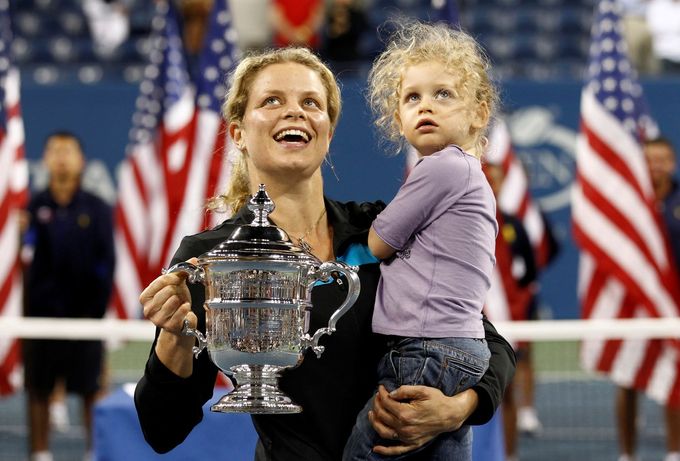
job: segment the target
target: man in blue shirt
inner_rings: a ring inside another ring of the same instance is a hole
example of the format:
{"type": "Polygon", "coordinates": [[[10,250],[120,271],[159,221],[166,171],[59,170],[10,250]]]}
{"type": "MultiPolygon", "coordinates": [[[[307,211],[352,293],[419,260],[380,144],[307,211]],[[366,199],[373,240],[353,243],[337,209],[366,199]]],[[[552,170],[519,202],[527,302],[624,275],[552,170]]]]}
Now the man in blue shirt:
{"type": "MultiPolygon", "coordinates": [[[[47,189],[34,195],[28,207],[22,254],[26,263],[25,316],[30,317],[91,318],[103,318],[111,294],[114,263],[112,209],[99,198],[81,189],[81,176],[85,161],[80,141],[70,132],[57,132],[47,138],[44,149],[43,162],[49,172],[49,183],[47,189]]],[[[63,380],[67,391],[79,394],[83,400],[83,417],[88,436],[89,449],[93,402],[99,390],[103,356],[102,341],[42,340],[24,340],[25,385],[28,396],[28,414],[31,461],[52,461],[52,456],[49,451],[49,398],[58,380],[63,380]]]]}

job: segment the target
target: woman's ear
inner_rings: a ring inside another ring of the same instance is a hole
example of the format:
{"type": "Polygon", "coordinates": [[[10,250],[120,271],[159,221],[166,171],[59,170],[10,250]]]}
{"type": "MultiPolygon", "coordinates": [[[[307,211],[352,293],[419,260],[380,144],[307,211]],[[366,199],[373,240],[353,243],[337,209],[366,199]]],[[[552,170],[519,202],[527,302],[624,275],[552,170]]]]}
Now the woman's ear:
{"type": "Polygon", "coordinates": [[[230,123],[228,128],[230,136],[238,148],[238,149],[242,151],[244,150],[243,131],[240,126],[240,124],[236,122],[230,123]]]}

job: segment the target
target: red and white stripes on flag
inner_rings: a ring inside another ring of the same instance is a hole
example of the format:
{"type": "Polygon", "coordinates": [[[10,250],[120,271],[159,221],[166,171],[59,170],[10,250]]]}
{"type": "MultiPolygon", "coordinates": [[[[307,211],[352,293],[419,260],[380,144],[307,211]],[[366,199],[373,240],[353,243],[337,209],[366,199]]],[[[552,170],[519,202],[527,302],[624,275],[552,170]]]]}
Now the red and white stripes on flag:
{"type": "Polygon", "coordinates": [[[486,150],[485,157],[486,162],[496,164],[502,167],[504,175],[504,181],[497,199],[497,206],[505,213],[517,217],[522,223],[526,230],[534,252],[536,264],[539,269],[546,266],[551,257],[551,246],[545,221],[543,219],[538,205],[531,195],[528,178],[521,160],[514,153],[510,132],[506,123],[503,118],[495,118],[489,133],[489,143],[486,150]]]}
{"type": "Polygon", "coordinates": [[[225,74],[233,64],[233,35],[226,0],[216,0],[201,62],[201,80],[195,84],[190,79],[180,36],[177,14],[171,3],[159,0],[153,24],[151,62],[147,67],[136,104],[127,155],[120,169],[115,241],[117,259],[113,303],[118,317],[135,318],[140,316],[139,294],[148,283],[160,274],[163,267],[167,265],[184,236],[202,231],[207,223],[216,224],[216,218],[206,219],[205,206],[207,199],[222,191],[230,170],[226,157],[227,133],[219,113],[220,102],[225,92],[225,74]],[[197,98],[196,85],[200,93],[197,98]]]}
{"type": "Polygon", "coordinates": [[[175,233],[178,212],[181,208],[191,161],[195,112],[194,105],[194,89],[189,80],[176,13],[170,4],[162,1],[157,3],[153,24],[151,62],[145,70],[145,77],[140,86],[126,158],[121,166],[118,181],[119,193],[116,211],[116,226],[115,241],[117,262],[114,283],[113,304],[120,318],[137,318],[140,314],[138,297],[144,287],[159,274],[169,257],[168,253],[177,239],[175,233]]]}
{"type": "MultiPolygon", "coordinates": [[[[502,168],[504,180],[497,198],[497,209],[519,219],[526,230],[533,251],[536,264],[539,269],[546,266],[552,256],[552,250],[547,228],[539,207],[531,195],[528,178],[520,159],[515,155],[508,126],[503,118],[495,118],[489,131],[489,142],[483,159],[485,163],[496,164],[502,168]]],[[[496,244],[496,265],[493,272],[491,286],[486,299],[485,314],[494,321],[525,320],[527,310],[533,295],[532,286],[522,287],[512,275],[512,256],[510,247],[499,231],[496,244]]],[[[497,213],[500,230],[503,224],[501,214],[497,213]]]]}
{"type": "MultiPolygon", "coordinates": [[[[0,260],[0,316],[17,317],[22,315],[22,284],[19,260],[20,242],[20,215],[27,199],[28,171],[24,156],[24,130],[20,108],[20,78],[18,70],[12,64],[10,52],[12,38],[10,21],[7,2],[0,2],[0,252],[3,256],[0,260]]],[[[19,386],[21,378],[20,367],[20,349],[18,340],[2,337],[0,341],[0,395],[10,394],[19,386]]]]}
{"type": "MultiPolygon", "coordinates": [[[[227,90],[227,77],[238,61],[240,54],[236,46],[237,38],[227,0],[215,0],[208,27],[203,51],[200,60],[200,73],[197,84],[198,96],[197,95],[198,116],[195,149],[198,164],[203,165],[204,178],[201,184],[206,184],[203,200],[219,195],[225,191],[231,174],[231,162],[229,158],[229,139],[228,128],[221,114],[221,106],[227,90]]],[[[208,215],[205,224],[209,227],[215,226],[228,217],[228,210],[213,210],[208,215]]]]}
{"type": "MultiPolygon", "coordinates": [[[[641,144],[641,124],[647,116],[641,103],[642,93],[625,52],[625,45],[621,36],[621,22],[617,4],[610,0],[604,0],[598,6],[594,23],[588,76],[581,95],[581,133],[577,145],[577,179],[574,189],[572,207],[574,237],[581,250],[579,274],[579,292],[583,318],[677,317],[680,313],[679,281],[665,237],[665,233],[654,206],[654,196],[641,144]]],[[[605,373],[618,385],[643,391],[659,402],[680,407],[680,351],[669,341],[610,340],[606,341],[585,341],[582,346],[582,365],[588,370],[605,373]]]]}

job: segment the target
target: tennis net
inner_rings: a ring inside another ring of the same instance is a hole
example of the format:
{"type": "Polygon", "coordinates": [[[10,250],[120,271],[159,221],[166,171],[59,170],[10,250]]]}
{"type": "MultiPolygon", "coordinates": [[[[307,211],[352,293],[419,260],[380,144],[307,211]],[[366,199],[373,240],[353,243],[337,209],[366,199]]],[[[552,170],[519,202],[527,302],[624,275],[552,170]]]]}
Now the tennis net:
{"type": "MultiPolygon", "coordinates": [[[[515,346],[520,347],[520,357],[525,357],[527,344],[531,353],[525,363],[532,363],[534,382],[534,405],[541,424],[537,431],[519,433],[517,441],[519,459],[528,461],[561,460],[615,460],[618,455],[615,410],[616,386],[606,377],[583,371],[579,357],[582,340],[603,339],[625,339],[680,338],[680,319],[634,319],[630,320],[544,320],[521,322],[498,322],[495,327],[515,346]]],[[[142,320],[120,320],[0,318],[0,341],[10,338],[49,339],[101,339],[107,342],[107,390],[112,391],[128,383],[134,383],[141,377],[155,329],[149,322],[142,320]]],[[[22,391],[0,399],[0,460],[27,459],[26,401],[22,391]]],[[[638,454],[641,460],[660,460],[665,455],[665,432],[663,406],[640,394],[638,418],[638,454]]],[[[68,396],[68,403],[71,425],[67,431],[52,431],[51,443],[55,459],[82,459],[85,434],[79,414],[79,402],[75,396],[68,396]]],[[[516,379],[514,384],[517,404],[522,402],[521,387],[516,379]]]]}

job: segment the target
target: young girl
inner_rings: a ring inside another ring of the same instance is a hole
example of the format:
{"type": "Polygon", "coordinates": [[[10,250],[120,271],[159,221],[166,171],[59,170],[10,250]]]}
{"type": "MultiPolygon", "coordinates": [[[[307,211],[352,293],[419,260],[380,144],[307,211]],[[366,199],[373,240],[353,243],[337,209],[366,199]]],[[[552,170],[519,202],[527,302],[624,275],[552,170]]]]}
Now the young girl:
{"type": "MultiPolygon", "coordinates": [[[[496,93],[487,73],[488,63],[476,42],[468,35],[441,24],[433,25],[415,22],[400,25],[385,50],[375,62],[369,76],[369,101],[377,116],[376,125],[394,142],[407,142],[417,150],[420,159],[392,202],[374,221],[369,233],[369,246],[374,255],[383,260],[373,319],[373,331],[387,336],[389,351],[381,360],[378,371],[380,382],[389,392],[402,385],[422,385],[435,387],[450,396],[475,385],[487,369],[490,354],[484,338],[482,310],[495,260],[495,239],[498,228],[495,216],[495,199],[481,167],[480,157],[484,143],[484,132],[496,101],[496,93]]],[[[385,441],[374,429],[367,416],[373,405],[370,400],[359,416],[344,453],[344,460],[386,459],[376,452],[395,453],[384,448],[395,444],[409,446],[408,441],[400,442],[398,432],[385,441]]],[[[409,455],[424,459],[466,460],[471,458],[471,432],[467,425],[455,431],[441,434],[430,443],[409,455]]]]}

